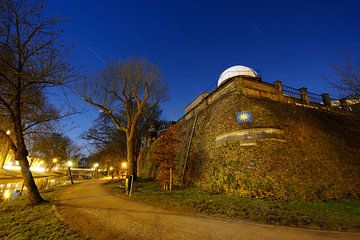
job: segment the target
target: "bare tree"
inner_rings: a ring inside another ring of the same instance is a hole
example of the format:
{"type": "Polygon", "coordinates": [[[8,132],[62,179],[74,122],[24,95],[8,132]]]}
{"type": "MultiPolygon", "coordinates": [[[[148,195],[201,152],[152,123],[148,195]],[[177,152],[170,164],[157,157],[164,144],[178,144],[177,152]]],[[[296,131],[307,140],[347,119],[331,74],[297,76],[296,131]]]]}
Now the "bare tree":
{"type": "Polygon", "coordinates": [[[58,164],[65,165],[68,160],[73,160],[77,161],[81,158],[80,152],[80,148],[68,137],[58,133],[55,133],[50,135],[45,135],[35,136],[34,140],[34,144],[31,150],[32,154],[31,155],[32,157],[36,157],[44,159],[50,171],[54,164],[53,160],[56,159],[58,164]]]}
{"type": "Polygon", "coordinates": [[[144,59],[132,59],[122,62],[113,62],[107,65],[105,69],[90,80],[85,81],[84,96],[85,101],[98,108],[109,117],[116,128],[120,132],[124,132],[126,136],[126,148],[128,167],[128,174],[132,175],[136,177],[136,167],[134,154],[136,137],[139,122],[146,109],[152,109],[156,107],[160,101],[164,100],[166,95],[166,90],[160,76],[158,67],[144,59]]]}
{"type": "Polygon", "coordinates": [[[104,114],[100,114],[97,119],[93,122],[93,126],[81,135],[82,138],[88,141],[90,145],[94,147],[96,151],[100,151],[109,148],[115,150],[118,155],[122,156],[123,159],[126,158],[126,139],[125,132],[121,131],[121,132],[117,131],[111,120],[108,116],[104,114]]]}
{"type": "Polygon", "coordinates": [[[31,172],[29,168],[28,155],[28,150],[26,144],[25,134],[31,131],[38,126],[60,117],[53,108],[49,106],[44,96],[46,88],[56,86],[63,84],[69,75],[69,69],[61,54],[62,49],[56,44],[60,31],[55,27],[59,21],[57,18],[47,18],[43,13],[45,5],[42,2],[21,0],[0,0],[0,103],[1,117],[10,123],[11,135],[6,134],[6,129],[0,128],[0,135],[8,141],[21,167],[21,171],[28,193],[29,203],[33,205],[38,204],[44,201],[39,193],[31,172]]]}
{"type": "Polygon", "coordinates": [[[356,62],[351,56],[343,56],[340,62],[335,63],[331,63],[330,66],[335,73],[335,77],[329,81],[331,86],[332,86],[346,96],[355,97],[355,96],[360,97],[360,62],[356,62]]]}

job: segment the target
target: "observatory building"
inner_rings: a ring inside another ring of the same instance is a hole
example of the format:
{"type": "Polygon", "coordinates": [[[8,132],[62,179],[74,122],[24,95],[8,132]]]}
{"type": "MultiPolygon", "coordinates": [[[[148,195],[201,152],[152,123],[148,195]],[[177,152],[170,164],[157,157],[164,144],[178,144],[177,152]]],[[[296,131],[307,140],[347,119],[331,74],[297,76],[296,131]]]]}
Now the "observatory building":
{"type": "Polygon", "coordinates": [[[218,80],[217,86],[219,87],[219,86],[227,81],[232,78],[235,77],[241,76],[248,77],[260,80],[260,79],[258,76],[257,72],[252,69],[248,67],[239,65],[235,65],[235,66],[230,67],[223,71],[220,76],[218,80]]]}
{"type": "MultiPolygon", "coordinates": [[[[247,80],[251,82],[261,82],[261,78],[257,72],[251,68],[246,66],[240,65],[237,65],[230,67],[223,71],[220,75],[217,82],[217,87],[216,92],[219,88],[223,88],[223,86],[227,84],[231,79],[235,78],[239,78],[247,80]]],[[[185,108],[185,115],[195,108],[199,106],[203,101],[205,99],[209,96],[210,93],[207,93],[203,92],[196,98],[187,106],[185,108]]]]}

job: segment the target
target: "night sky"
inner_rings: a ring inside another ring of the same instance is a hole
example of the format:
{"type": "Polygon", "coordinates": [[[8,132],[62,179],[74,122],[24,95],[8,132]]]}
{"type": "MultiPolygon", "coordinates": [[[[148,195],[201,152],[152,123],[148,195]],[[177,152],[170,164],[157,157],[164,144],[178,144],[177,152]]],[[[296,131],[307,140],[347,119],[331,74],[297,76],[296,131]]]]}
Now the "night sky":
{"type": "MultiPolygon", "coordinates": [[[[153,1],[141,1],[49,0],[47,13],[69,18],[61,26],[64,31],[61,39],[64,44],[72,47],[70,62],[90,75],[104,67],[109,60],[119,60],[131,57],[145,57],[150,61],[159,65],[169,89],[170,100],[162,105],[164,119],[175,120],[182,116],[183,108],[202,92],[215,84],[222,71],[233,65],[244,65],[259,71],[264,81],[271,82],[279,79],[286,85],[298,88],[305,86],[310,91],[318,93],[329,92],[336,97],[335,92],[328,85],[323,76],[331,77],[333,73],[328,64],[338,59],[340,54],[350,54],[356,58],[360,53],[360,1],[153,1]]],[[[82,102],[80,98],[70,97],[76,100],[78,107],[84,110],[83,114],[75,116],[68,120],[72,130],[69,135],[78,142],[78,135],[91,126],[92,120],[96,118],[98,111],[82,102]]]]}

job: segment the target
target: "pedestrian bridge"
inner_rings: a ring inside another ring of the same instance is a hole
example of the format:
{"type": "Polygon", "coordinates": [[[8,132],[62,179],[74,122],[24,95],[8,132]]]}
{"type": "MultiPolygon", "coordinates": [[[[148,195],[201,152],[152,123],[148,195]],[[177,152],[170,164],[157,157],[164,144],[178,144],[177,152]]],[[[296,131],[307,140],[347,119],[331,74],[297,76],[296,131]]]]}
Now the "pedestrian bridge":
{"type": "Polygon", "coordinates": [[[79,177],[83,177],[81,178],[87,179],[96,178],[98,174],[98,169],[90,168],[70,168],[71,173],[74,179],[75,179],[79,177]]]}

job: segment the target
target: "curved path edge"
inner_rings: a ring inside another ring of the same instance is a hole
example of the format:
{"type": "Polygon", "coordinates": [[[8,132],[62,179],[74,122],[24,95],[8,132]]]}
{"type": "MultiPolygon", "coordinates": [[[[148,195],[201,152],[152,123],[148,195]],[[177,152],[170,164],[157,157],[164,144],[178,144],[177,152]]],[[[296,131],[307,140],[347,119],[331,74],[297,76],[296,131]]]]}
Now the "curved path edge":
{"type": "Polygon", "coordinates": [[[229,220],[213,217],[194,215],[167,210],[128,200],[113,194],[103,184],[104,180],[97,180],[77,184],[62,191],[56,196],[56,208],[58,213],[67,224],[93,239],[144,239],[185,240],[200,239],[213,240],[217,239],[238,240],[287,239],[291,240],[295,239],[312,240],[332,240],[336,239],[351,240],[360,239],[360,233],[341,232],[300,229],[259,224],[242,221],[229,220]]]}

